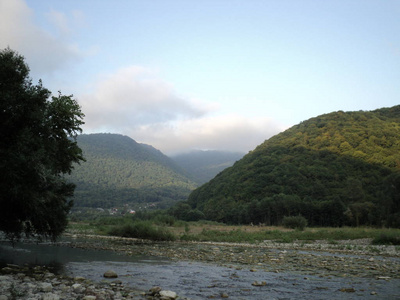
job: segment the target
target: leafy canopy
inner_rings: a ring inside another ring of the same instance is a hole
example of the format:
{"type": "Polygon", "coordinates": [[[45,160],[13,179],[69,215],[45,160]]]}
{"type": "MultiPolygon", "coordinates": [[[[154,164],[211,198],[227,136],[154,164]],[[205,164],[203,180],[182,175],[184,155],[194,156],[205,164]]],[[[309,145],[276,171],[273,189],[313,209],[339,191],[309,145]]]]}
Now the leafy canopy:
{"type": "Polygon", "coordinates": [[[29,77],[29,68],[22,56],[11,49],[7,48],[0,51],[0,126],[0,231],[4,232],[9,239],[14,240],[19,239],[21,235],[41,237],[49,237],[53,240],[62,233],[67,224],[67,215],[73,203],[67,198],[73,195],[74,185],[66,181],[63,175],[72,171],[73,164],[83,160],[82,152],[76,142],[77,133],[81,132],[82,120],[84,116],[77,102],[70,96],[66,96],[59,93],[57,97],[51,96],[51,92],[42,86],[41,81],[35,86],[29,77]]]}
{"type": "Polygon", "coordinates": [[[270,225],[281,225],[284,217],[300,215],[306,218],[310,226],[373,225],[377,226],[400,227],[400,105],[389,108],[382,108],[374,111],[344,112],[339,111],[309,119],[269,139],[245,156],[231,167],[226,169],[209,182],[193,191],[188,198],[188,203],[192,209],[197,209],[204,213],[207,219],[229,223],[264,223],[270,225]]]}

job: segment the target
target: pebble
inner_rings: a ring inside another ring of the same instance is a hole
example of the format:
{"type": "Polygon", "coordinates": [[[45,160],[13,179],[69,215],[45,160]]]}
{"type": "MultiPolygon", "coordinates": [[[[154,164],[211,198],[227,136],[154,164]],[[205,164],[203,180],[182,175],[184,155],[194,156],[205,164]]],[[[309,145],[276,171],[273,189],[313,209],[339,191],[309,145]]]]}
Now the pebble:
{"type": "Polygon", "coordinates": [[[101,283],[94,283],[82,277],[76,278],[71,278],[64,276],[58,276],[51,273],[44,267],[35,267],[33,271],[32,268],[26,267],[13,266],[12,268],[6,267],[0,269],[0,300],[9,300],[13,299],[30,300],[36,299],[39,300],[74,300],[78,299],[87,300],[112,299],[116,300],[131,299],[142,299],[150,300],[154,299],[173,300],[178,298],[177,293],[169,290],[164,290],[160,287],[153,288],[151,296],[145,292],[125,287],[119,282],[113,282],[114,285],[101,283]],[[50,282],[58,282],[56,286],[50,282]]]}

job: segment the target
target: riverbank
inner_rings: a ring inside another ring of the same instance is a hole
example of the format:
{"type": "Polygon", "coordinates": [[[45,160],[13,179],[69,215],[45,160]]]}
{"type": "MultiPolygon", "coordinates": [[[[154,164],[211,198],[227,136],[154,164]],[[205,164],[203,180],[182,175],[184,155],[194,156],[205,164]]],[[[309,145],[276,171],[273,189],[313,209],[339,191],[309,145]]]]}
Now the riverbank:
{"type": "Polygon", "coordinates": [[[256,244],[201,242],[152,242],[130,238],[85,235],[86,241],[71,241],[71,247],[111,250],[129,255],[147,255],[168,258],[174,260],[184,260],[214,263],[222,266],[235,267],[243,267],[253,269],[258,269],[271,272],[287,272],[325,276],[373,278],[380,280],[391,278],[400,279],[400,252],[398,246],[370,245],[370,239],[339,241],[333,245],[326,241],[315,241],[311,243],[298,242],[290,243],[279,243],[272,241],[266,241],[256,244]]]}
{"type": "Polygon", "coordinates": [[[106,267],[99,261],[97,269],[93,268],[93,263],[86,266],[79,265],[81,269],[69,276],[55,274],[48,270],[11,266],[2,269],[0,277],[0,300],[21,299],[45,299],[49,300],[68,299],[160,299],[159,295],[148,295],[149,285],[154,274],[141,271],[143,267],[128,267],[124,260],[128,261],[130,257],[142,256],[158,258],[163,258],[167,261],[176,262],[171,265],[155,265],[151,271],[162,274],[163,278],[174,277],[174,282],[181,281],[184,285],[176,285],[166,282],[160,287],[174,290],[183,300],[192,286],[203,280],[197,289],[202,290],[202,296],[196,297],[191,296],[190,299],[220,298],[228,297],[232,299],[265,299],[264,295],[274,294],[278,297],[298,297],[314,292],[321,299],[333,299],[337,298],[366,299],[377,296],[393,299],[400,296],[400,258],[398,247],[370,245],[371,239],[365,239],[330,242],[324,241],[281,243],[271,240],[253,244],[237,243],[193,242],[157,242],[127,238],[78,234],[66,236],[64,241],[49,247],[66,247],[89,253],[92,250],[105,250],[105,253],[114,253],[121,256],[120,263],[112,263],[119,278],[101,280],[99,269],[106,267]],[[95,270],[98,280],[88,280],[93,274],[95,270]],[[135,282],[136,288],[129,287],[127,282],[135,282]],[[242,297],[234,296],[244,294],[248,296],[242,297]]]}

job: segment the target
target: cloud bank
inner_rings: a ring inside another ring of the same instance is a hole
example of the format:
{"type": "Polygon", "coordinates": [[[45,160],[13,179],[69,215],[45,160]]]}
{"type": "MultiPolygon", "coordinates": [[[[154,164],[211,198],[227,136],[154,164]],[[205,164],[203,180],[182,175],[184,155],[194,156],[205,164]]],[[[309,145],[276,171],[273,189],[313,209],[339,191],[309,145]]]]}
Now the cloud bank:
{"type": "Polygon", "coordinates": [[[171,85],[160,79],[155,72],[138,66],[131,66],[119,70],[114,73],[104,77],[94,84],[94,89],[93,93],[80,96],[79,101],[86,116],[85,132],[108,132],[125,134],[140,142],[152,145],[164,152],[170,154],[197,149],[229,150],[247,152],[271,136],[284,129],[269,118],[254,118],[250,120],[238,115],[228,114],[221,114],[216,104],[207,104],[187,98],[178,95],[171,85]]]}

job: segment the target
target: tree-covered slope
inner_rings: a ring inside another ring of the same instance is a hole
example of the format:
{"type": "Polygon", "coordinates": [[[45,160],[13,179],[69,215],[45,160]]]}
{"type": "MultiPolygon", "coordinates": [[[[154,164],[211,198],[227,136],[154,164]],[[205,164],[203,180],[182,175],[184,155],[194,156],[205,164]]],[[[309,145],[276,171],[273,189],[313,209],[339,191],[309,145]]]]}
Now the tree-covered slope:
{"type": "Polygon", "coordinates": [[[284,216],[301,214],[306,217],[311,225],[357,225],[364,224],[400,226],[400,106],[367,112],[335,112],[307,120],[266,141],[229,168],[225,170],[208,183],[193,191],[189,197],[188,202],[193,208],[203,211],[208,219],[234,223],[261,222],[271,224],[279,224],[284,216]]]}
{"type": "Polygon", "coordinates": [[[86,162],[76,165],[70,179],[77,185],[74,202],[76,206],[103,207],[121,206],[125,204],[150,203],[158,203],[158,207],[165,207],[175,202],[186,198],[196,185],[184,175],[184,171],[177,166],[172,160],[151,146],[138,143],[126,136],[115,134],[91,134],[89,135],[79,135],[78,140],[78,145],[82,149],[86,162]]]}
{"type": "Polygon", "coordinates": [[[196,151],[192,151],[188,153],[179,154],[171,157],[181,168],[185,170],[190,178],[199,184],[203,184],[213,178],[219,173],[226,168],[232,166],[233,164],[244,156],[244,153],[237,152],[219,151],[203,151],[200,150],[196,151]]]}

